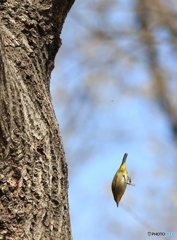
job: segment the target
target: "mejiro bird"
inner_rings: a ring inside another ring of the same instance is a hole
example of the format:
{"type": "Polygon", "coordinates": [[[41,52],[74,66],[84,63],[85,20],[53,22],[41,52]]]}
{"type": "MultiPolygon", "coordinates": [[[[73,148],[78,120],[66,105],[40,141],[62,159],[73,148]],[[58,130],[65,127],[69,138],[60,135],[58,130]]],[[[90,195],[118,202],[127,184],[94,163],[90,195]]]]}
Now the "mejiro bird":
{"type": "Polygon", "coordinates": [[[112,182],[112,190],[115,202],[117,203],[117,207],[126,189],[127,185],[128,184],[134,186],[136,186],[131,182],[131,178],[128,175],[127,169],[126,166],[126,159],[128,155],[129,154],[125,153],[122,161],[121,165],[115,174],[115,175],[112,182]]]}

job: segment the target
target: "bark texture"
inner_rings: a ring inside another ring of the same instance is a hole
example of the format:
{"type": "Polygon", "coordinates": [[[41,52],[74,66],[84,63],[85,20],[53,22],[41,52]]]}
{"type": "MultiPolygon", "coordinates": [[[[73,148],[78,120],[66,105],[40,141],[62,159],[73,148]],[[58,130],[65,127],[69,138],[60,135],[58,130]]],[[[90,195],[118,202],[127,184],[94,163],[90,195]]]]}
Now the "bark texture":
{"type": "Polygon", "coordinates": [[[42,0],[38,1],[26,0],[6,0],[1,1],[0,10],[1,17],[0,28],[0,212],[0,239],[20,239],[32,239],[37,240],[52,239],[71,239],[70,221],[69,217],[68,196],[67,166],[59,129],[53,109],[49,88],[51,70],[53,69],[55,56],[61,44],[59,37],[66,15],[75,0],[42,0]]]}

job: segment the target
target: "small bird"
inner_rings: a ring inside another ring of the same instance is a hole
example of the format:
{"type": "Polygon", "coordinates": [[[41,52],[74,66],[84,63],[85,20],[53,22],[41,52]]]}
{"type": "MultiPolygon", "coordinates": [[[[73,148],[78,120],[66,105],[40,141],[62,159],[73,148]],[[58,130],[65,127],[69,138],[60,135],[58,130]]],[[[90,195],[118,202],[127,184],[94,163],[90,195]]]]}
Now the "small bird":
{"type": "Polygon", "coordinates": [[[128,173],[126,167],[126,159],[128,155],[129,154],[125,153],[123,158],[121,166],[120,166],[115,175],[112,182],[112,190],[115,202],[117,203],[117,207],[126,189],[127,185],[128,184],[134,186],[135,186],[135,184],[131,182],[131,178],[128,175],[128,173]]]}

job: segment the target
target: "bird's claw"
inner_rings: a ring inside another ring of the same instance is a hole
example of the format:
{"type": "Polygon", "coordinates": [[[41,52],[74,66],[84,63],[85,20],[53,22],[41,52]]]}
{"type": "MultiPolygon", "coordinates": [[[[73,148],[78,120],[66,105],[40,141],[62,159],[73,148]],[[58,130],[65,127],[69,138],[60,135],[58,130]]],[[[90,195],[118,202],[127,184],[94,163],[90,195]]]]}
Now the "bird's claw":
{"type": "Polygon", "coordinates": [[[128,176],[128,182],[125,183],[129,185],[135,186],[135,184],[133,182],[132,184],[131,177],[128,176]]]}

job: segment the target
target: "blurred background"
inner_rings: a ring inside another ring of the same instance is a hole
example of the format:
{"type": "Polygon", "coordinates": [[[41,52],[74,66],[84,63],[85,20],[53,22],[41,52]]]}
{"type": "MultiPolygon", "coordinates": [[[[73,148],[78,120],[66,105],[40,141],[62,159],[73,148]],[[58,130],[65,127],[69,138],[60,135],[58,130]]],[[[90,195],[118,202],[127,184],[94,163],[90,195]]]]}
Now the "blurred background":
{"type": "MultiPolygon", "coordinates": [[[[52,73],[51,88],[53,102],[63,139],[69,171],[69,200],[72,231],[74,240],[86,240],[149,239],[147,232],[173,232],[177,234],[177,134],[177,5],[175,0],[91,0],[85,1],[77,0],[68,15],[62,31],[62,45],[55,61],[55,68],[52,73]],[[136,186],[128,186],[118,208],[113,198],[111,190],[111,183],[115,173],[120,166],[124,153],[128,153],[127,165],[129,174],[136,186]]],[[[157,236],[152,239],[175,239],[175,237],[161,237],[157,236]]]]}

